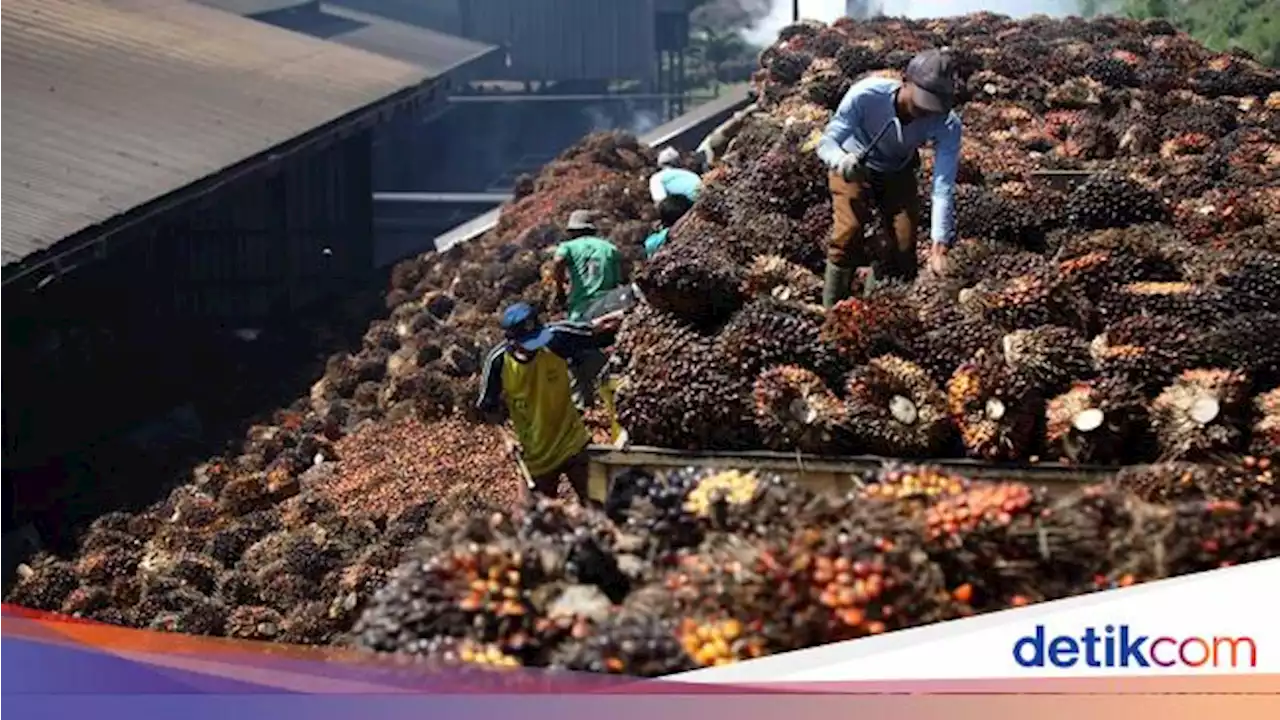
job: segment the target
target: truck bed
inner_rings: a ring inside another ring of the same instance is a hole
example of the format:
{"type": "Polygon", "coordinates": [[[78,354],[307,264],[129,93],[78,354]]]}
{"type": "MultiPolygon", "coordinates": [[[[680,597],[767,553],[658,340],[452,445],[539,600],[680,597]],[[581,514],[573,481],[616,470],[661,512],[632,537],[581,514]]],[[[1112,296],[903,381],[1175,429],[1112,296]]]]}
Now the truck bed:
{"type": "Polygon", "coordinates": [[[662,471],[691,467],[755,470],[779,475],[817,492],[844,493],[861,485],[861,475],[893,462],[918,462],[942,467],[973,479],[1018,481],[1045,488],[1053,495],[1066,494],[1083,485],[1100,481],[1114,474],[1118,468],[1094,466],[1071,466],[1058,463],[998,464],[960,459],[946,459],[914,461],[874,456],[821,456],[769,451],[719,452],[692,452],[654,447],[632,446],[622,450],[609,445],[593,445],[588,448],[590,459],[590,493],[593,498],[603,500],[613,479],[627,469],[662,471]]]}

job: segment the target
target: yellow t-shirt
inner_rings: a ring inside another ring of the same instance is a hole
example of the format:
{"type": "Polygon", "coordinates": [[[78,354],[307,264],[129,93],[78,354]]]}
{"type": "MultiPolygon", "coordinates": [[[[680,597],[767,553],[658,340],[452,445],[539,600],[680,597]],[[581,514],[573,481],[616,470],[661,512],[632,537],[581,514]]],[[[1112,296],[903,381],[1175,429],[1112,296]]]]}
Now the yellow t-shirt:
{"type": "Polygon", "coordinates": [[[502,385],[508,411],[523,451],[524,460],[529,473],[535,477],[553,471],[580,451],[589,443],[590,437],[580,414],[572,400],[568,365],[560,356],[545,348],[536,351],[534,358],[526,363],[521,363],[508,354],[503,358],[502,385]]]}

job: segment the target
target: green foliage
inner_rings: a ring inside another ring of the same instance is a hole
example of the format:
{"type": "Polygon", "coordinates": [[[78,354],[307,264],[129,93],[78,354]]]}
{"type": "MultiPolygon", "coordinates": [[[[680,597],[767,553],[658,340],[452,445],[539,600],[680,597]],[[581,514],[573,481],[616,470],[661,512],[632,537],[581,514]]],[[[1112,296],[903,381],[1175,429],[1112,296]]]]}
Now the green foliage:
{"type": "Polygon", "coordinates": [[[1086,17],[1107,13],[1117,13],[1140,19],[1164,18],[1212,48],[1220,51],[1238,47],[1249,52],[1261,62],[1275,67],[1280,65],[1280,0],[1078,0],[1080,13],[1086,17]]]}

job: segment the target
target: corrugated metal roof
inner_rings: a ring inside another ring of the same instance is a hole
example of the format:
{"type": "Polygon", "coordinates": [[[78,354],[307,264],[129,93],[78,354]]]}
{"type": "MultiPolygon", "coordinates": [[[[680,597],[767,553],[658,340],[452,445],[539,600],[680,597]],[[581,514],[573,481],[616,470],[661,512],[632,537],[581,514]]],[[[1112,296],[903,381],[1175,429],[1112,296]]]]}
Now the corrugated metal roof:
{"type": "Polygon", "coordinates": [[[439,76],[497,51],[496,46],[409,24],[342,6],[344,3],[322,3],[315,0],[193,0],[198,3],[244,16],[279,27],[389,57],[421,67],[434,76],[439,76]]]}
{"type": "Polygon", "coordinates": [[[6,266],[74,234],[207,177],[425,80],[424,70],[377,55],[310,38],[182,0],[9,0],[2,10],[2,58],[9,80],[4,86],[3,221],[3,262],[6,266]]]}
{"type": "Polygon", "coordinates": [[[337,42],[418,65],[437,75],[442,75],[452,69],[498,51],[497,46],[474,41],[422,27],[418,27],[331,4],[322,3],[321,7],[324,13],[361,23],[363,27],[334,37],[337,42]]]}

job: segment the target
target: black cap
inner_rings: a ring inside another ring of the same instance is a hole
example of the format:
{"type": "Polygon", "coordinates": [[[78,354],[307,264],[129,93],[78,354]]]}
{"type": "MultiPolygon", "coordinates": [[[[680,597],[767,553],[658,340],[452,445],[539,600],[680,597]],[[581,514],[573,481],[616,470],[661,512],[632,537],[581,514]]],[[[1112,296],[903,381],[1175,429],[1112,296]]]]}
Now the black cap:
{"type": "Polygon", "coordinates": [[[924,110],[937,113],[947,112],[953,107],[955,94],[955,76],[953,63],[950,53],[943,50],[931,49],[918,54],[908,63],[904,78],[915,87],[912,96],[913,103],[924,110]]]}

